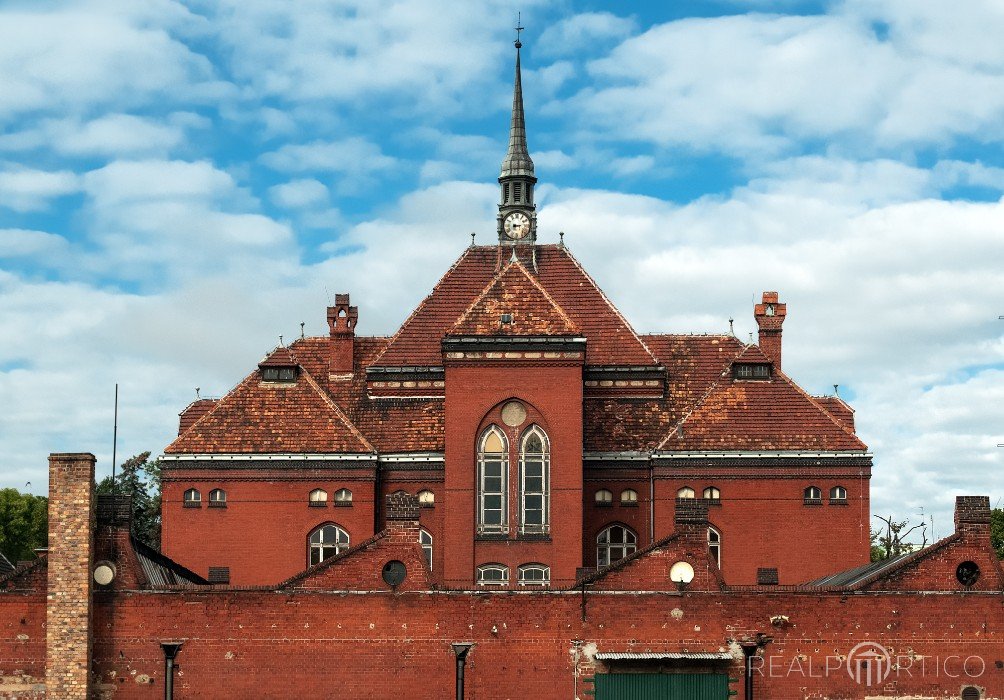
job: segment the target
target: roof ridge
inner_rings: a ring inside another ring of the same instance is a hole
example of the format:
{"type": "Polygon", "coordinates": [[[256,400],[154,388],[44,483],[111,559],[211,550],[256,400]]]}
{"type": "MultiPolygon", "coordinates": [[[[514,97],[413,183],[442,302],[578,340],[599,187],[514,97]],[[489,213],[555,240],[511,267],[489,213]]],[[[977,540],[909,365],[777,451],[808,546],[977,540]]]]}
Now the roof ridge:
{"type": "Polygon", "coordinates": [[[703,395],[692,405],[689,411],[685,412],[662,441],[655,447],[654,451],[660,451],[669,440],[689,418],[692,415],[705,403],[711,394],[718,386],[726,373],[725,369],[733,363],[750,346],[747,344],[743,344],[736,354],[729,359],[723,367],[723,371],[719,373],[718,377],[710,383],[703,395]]]}
{"type": "Polygon", "coordinates": [[[932,554],[948,545],[961,540],[962,536],[958,531],[927,546],[902,556],[887,567],[881,568],[858,581],[851,583],[847,587],[851,589],[860,589],[906,567],[925,559],[932,554]]]}
{"type": "Polygon", "coordinates": [[[610,309],[623,324],[645,351],[651,359],[654,365],[659,365],[659,360],[630,324],[620,311],[612,302],[603,290],[589,274],[566,246],[562,246],[557,249],[562,251],[572,262],[589,283],[593,286],[610,309]]]}
{"type": "Polygon", "coordinates": [[[338,405],[330,396],[319,384],[306,369],[301,368],[301,373],[310,385],[327,404],[331,407],[342,422],[367,449],[372,452],[376,452],[375,448],[338,405]]]}
{"type": "Polygon", "coordinates": [[[425,307],[443,283],[459,266],[475,247],[473,246],[467,246],[463,252],[445,272],[429,292],[390,338],[389,342],[386,345],[371,361],[371,366],[377,366],[384,355],[394,344],[408,326],[419,314],[425,307]]]}
{"type": "Polygon", "coordinates": [[[561,306],[529,272],[520,260],[516,259],[508,262],[505,267],[498,272],[454,323],[451,327],[451,332],[462,324],[478,305],[490,292],[501,279],[503,275],[515,266],[522,272],[524,278],[528,280],[534,288],[542,294],[545,298],[560,315],[563,321],[578,332],[579,327],[567,314],[561,306]]]}

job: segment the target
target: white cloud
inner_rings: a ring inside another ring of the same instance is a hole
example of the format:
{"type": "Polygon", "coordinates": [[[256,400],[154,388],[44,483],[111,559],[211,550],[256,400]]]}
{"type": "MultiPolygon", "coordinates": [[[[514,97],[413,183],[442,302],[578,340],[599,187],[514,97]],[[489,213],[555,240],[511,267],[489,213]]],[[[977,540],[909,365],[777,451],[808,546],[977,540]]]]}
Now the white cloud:
{"type": "Polygon", "coordinates": [[[328,203],[329,195],[327,187],[317,180],[308,178],[295,180],[271,187],[268,192],[272,200],[277,204],[286,208],[293,209],[309,208],[328,203]]]}
{"type": "Polygon", "coordinates": [[[398,161],[394,158],[384,154],[378,145],[359,137],[352,137],[343,140],[326,142],[320,141],[304,144],[288,144],[275,151],[262,155],[260,159],[262,163],[276,170],[287,172],[321,171],[348,174],[369,174],[388,170],[395,167],[398,161]]]}
{"type": "Polygon", "coordinates": [[[44,256],[48,257],[62,253],[68,246],[67,240],[61,236],[54,234],[40,231],[19,229],[0,229],[0,258],[29,257],[44,256]]]}
{"type": "Polygon", "coordinates": [[[587,12],[574,15],[547,26],[534,45],[544,56],[565,55],[626,37],[636,29],[636,22],[630,18],[620,17],[608,12],[587,12]]]}
{"type": "Polygon", "coordinates": [[[80,189],[79,177],[71,171],[46,171],[23,168],[0,172],[0,206],[23,212],[45,209],[51,199],[76,192],[80,189]]]}

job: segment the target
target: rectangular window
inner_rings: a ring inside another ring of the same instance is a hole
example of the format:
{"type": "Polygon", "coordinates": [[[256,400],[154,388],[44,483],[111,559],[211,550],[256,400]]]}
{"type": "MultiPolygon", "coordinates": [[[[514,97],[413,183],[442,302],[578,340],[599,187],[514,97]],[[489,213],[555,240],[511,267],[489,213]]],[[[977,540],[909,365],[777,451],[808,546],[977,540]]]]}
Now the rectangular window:
{"type": "Polygon", "coordinates": [[[480,518],[479,531],[485,533],[503,533],[507,531],[507,487],[506,471],[507,456],[503,454],[485,454],[480,461],[480,518]]]}
{"type": "Polygon", "coordinates": [[[766,380],[770,378],[770,364],[759,363],[757,364],[737,364],[733,365],[733,375],[735,379],[754,380],[766,380]]]}
{"type": "Polygon", "coordinates": [[[262,370],[262,380],[268,382],[292,382],[296,380],[296,367],[264,367],[262,370]]]}
{"type": "Polygon", "coordinates": [[[521,533],[547,533],[549,520],[547,509],[548,495],[547,470],[547,455],[524,454],[521,460],[521,484],[522,498],[521,533]]]}

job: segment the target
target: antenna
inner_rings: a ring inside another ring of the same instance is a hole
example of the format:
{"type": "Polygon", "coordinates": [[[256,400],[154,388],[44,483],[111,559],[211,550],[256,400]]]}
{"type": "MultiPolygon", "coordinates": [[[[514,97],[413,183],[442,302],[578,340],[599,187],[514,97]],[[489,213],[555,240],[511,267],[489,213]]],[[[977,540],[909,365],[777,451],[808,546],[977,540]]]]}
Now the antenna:
{"type": "Polygon", "coordinates": [[[117,449],[118,398],[118,382],[115,385],[115,390],[113,422],[113,444],[112,467],[112,489],[113,501],[116,490],[116,483],[115,479],[116,473],[117,449]]]}

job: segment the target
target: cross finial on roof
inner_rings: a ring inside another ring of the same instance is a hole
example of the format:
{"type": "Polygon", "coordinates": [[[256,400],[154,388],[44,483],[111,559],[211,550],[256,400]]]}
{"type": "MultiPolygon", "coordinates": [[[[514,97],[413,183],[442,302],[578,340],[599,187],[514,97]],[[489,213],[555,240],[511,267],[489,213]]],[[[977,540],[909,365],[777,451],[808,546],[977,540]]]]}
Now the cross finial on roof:
{"type": "Polygon", "coordinates": [[[515,42],[515,46],[518,50],[522,45],[520,41],[520,33],[525,29],[521,24],[521,14],[519,11],[517,14],[517,23],[515,29],[517,33],[517,37],[515,42]]]}

